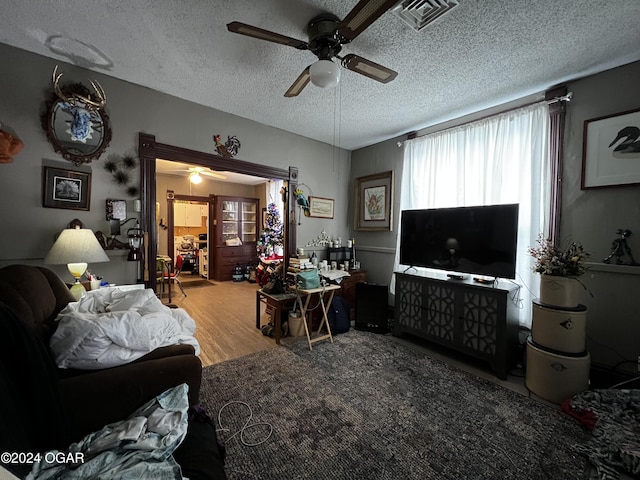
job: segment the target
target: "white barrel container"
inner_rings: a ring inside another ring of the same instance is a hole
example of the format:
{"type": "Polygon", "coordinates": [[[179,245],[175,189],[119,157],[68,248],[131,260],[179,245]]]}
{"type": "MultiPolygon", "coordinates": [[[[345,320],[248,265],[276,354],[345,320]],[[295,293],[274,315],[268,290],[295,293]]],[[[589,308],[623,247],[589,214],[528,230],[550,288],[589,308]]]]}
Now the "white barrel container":
{"type": "Polygon", "coordinates": [[[540,282],[540,294],[539,299],[541,303],[551,306],[574,308],[579,305],[580,289],[581,285],[577,279],[573,277],[565,277],[542,274],[540,282]]]}
{"type": "Polygon", "coordinates": [[[584,353],[586,349],[586,329],[587,307],[580,305],[575,308],[555,308],[541,304],[538,300],[533,300],[532,331],[532,339],[535,344],[543,347],[561,352],[572,353],[584,353]]]}
{"type": "Polygon", "coordinates": [[[590,355],[587,351],[580,355],[562,355],[546,350],[539,346],[534,345],[530,338],[527,342],[526,359],[526,378],[525,385],[534,394],[548,401],[558,404],[578,393],[587,390],[589,386],[590,355]]]}

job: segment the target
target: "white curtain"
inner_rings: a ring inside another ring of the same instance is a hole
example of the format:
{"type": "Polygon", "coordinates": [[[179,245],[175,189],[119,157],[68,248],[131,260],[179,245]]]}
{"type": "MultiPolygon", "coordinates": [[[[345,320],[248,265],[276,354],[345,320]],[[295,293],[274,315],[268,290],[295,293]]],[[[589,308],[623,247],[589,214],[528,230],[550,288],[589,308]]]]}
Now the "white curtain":
{"type": "Polygon", "coordinates": [[[262,207],[267,207],[270,203],[274,203],[280,215],[280,221],[284,223],[284,204],[282,198],[281,190],[284,184],[284,181],[279,179],[271,179],[267,184],[267,189],[266,193],[267,197],[266,201],[266,205],[262,205],[262,207]]]}
{"type": "MultiPolygon", "coordinates": [[[[405,142],[405,149],[401,187],[400,210],[519,203],[519,214],[516,283],[522,286],[514,300],[520,308],[520,324],[531,326],[531,301],[539,287],[539,277],[532,272],[528,247],[534,245],[538,234],[544,231],[548,216],[550,192],[548,143],[549,139],[548,105],[541,103],[405,142]]],[[[407,267],[399,264],[400,231],[397,237],[394,271],[402,271],[407,267]]],[[[393,292],[394,283],[393,278],[391,282],[393,292]]]]}

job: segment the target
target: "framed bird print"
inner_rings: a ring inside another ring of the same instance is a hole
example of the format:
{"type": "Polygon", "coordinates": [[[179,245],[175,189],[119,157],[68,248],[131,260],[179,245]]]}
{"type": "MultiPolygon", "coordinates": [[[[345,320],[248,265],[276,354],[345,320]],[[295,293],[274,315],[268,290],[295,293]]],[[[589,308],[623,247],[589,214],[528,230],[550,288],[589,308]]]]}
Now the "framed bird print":
{"type": "Polygon", "coordinates": [[[354,220],[355,230],[366,231],[392,231],[393,197],[393,171],[387,171],[376,174],[356,178],[355,193],[355,216],[354,220]]]}
{"type": "Polygon", "coordinates": [[[640,108],[616,114],[591,119],[584,122],[583,139],[582,179],[581,184],[582,189],[630,185],[640,184],[640,108]]]}

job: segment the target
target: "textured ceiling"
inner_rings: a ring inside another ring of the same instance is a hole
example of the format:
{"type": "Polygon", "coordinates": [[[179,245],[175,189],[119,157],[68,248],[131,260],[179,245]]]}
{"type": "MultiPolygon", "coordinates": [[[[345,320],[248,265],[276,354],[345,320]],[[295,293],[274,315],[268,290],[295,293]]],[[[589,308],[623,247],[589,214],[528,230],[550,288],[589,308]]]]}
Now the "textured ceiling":
{"type": "Polygon", "coordinates": [[[357,0],[181,0],[72,0],[45,2],[38,0],[4,0],[0,42],[97,71],[191,101],[350,150],[375,143],[489,107],[540,92],[556,84],[635,61],[640,59],[640,0],[460,0],[460,5],[417,33],[389,11],[344,49],[341,54],[354,53],[398,71],[398,78],[385,85],[345,69],[338,89],[324,90],[310,85],[295,99],[282,96],[303,69],[316,60],[312,53],[227,32],[226,23],[239,21],[306,41],[306,23],[315,15],[329,11],[343,19],[357,0]]]}

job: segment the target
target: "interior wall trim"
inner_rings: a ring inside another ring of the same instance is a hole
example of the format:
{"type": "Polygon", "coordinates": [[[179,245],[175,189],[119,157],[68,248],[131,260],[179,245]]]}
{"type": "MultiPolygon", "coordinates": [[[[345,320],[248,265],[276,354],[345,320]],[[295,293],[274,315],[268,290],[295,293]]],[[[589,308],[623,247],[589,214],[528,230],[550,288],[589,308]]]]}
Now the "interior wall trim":
{"type": "Polygon", "coordinates": [[[396,254],[396,248],[392,247],[367,246],[365,245],[356,245],[356,252],[360,251],[365,252],[370,252],[388,254],[396,254]]]}

